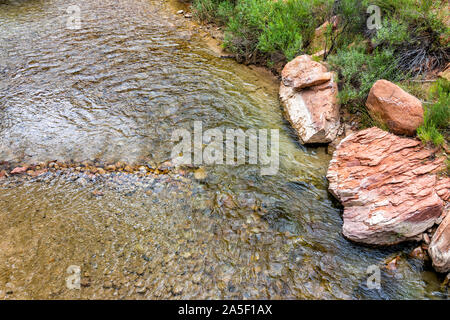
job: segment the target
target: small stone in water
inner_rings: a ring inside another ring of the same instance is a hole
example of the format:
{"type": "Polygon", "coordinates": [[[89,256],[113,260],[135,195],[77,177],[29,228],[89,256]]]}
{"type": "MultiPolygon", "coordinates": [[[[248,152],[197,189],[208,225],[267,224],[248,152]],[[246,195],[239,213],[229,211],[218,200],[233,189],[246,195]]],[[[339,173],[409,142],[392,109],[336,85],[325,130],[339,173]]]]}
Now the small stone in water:
{"type": "Polygon", "coordinates": [[[11,174],[18,174],[25,173],[27,171],[28,167],[26,166],[22,167],[18,167],[14,168],[11,172],[11,174]]]}
{"type": "Polygon", "coordinates": [[[183,287],[181,285],[177,284],[172,290],[173,294],[178,295],[182,293],[183,291],[183,287]]]}
{"type": "Polygon", "coordinates": [[[9,282],[5,284],[6,294],[12,294],[14,290],[14,285],[10,282],[9,282]]]}
{"type": "Polygon", "coordinates": [[[116,170],[116,166],[114,165],[109,165],[105,167],[106,170],[111,171],[115,171],[116,170]]]}
{"type": "Polygon", "coordinates": [[[104,195],[103,192],[102,192],[98,190],[95,190],[91,193],[95,196],[103,196],[104,195]]]}
{"type": "Polygon", "coordinates": [[[189,252],[185,252],[181,254],[182,257],[186,259],[190,257],[191,257],[192,254],[189,252]]]}
{"type": "Polygon", "coordinates": [[[194,174],[194,178],[198,180],[202,180],[206,179],[207,175],[205,170],[204,168],[200,168],[196,170],[195,170],[194,174]]]}

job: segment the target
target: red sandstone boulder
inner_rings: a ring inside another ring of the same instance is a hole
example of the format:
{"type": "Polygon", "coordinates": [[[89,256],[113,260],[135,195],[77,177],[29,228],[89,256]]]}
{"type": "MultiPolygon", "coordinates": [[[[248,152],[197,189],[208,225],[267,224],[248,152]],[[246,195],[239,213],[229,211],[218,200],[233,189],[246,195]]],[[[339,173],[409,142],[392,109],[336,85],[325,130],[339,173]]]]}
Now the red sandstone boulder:
{"type": "Polygon", "coordinates": [[[406,92],[396,85],[386,80],[378,80],[371,89],[367,100],[366,105],[372,118],[385,124],[393,133],[413,136],[418,127],[422,124],[424,111],[420,100],[406,92]]]}
{"type": "Polygon", "coordinates": [[[432,260],[433,265],[436,271],[444,273],[450,271],[450,210],[447,210],[446,214],[444,219],[434,234],[428,249],[429,254],[432,260]]]}
{"type": "Polygon", "coordinates": [[[304,55],[298,57],[286,65],[282,73],[282,82],[280,86],[280,99],[287,117],[292,126],[295,128],[300,139],[303,144],[314,143],[329,143],[335,139],[340,127],[340,121],[339,106],[337,102],[338,89],[332,73],[326,71],[326,67],[317,62],[313,61],[310,56],[304,55]]]}
{"type": "Polygon", "coordinates": [[[436,186],[442,187],[445,183],[439,182],[437,173],[445,168],[444,158],[435,156],[432,150],[427,149],[417,140],[399,137],[374,127],[351,134],[344,139],[338,146],[330,163],[327,174],[330,192],[344,205],[343,223],[343,235],[349,239],[361,243],[379,245],[389,245],[412,239],[421,234],[432,226],[439,218],[443,210],[443,201],[437,193],[436,186]]]}
{"type": "Polygon", "coordinates": [[[310,56],[306,55],[302,55],[297,57],[288,63],[286,65],[282,71],[282,81],[285,86],[292,87],[296,89],[300,89],[318,85],[329,81],[332,77],[332,73],[327,71],[326,67],[320,63],[312,60],[310,56]]]}

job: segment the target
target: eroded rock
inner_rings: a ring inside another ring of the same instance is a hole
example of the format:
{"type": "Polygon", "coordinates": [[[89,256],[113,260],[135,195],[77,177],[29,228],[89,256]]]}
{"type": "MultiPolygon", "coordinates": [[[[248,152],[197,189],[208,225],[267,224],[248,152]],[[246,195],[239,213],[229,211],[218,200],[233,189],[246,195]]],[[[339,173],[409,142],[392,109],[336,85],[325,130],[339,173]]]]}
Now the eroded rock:
{"type": "Polygon", "coordinates": [[[433,265],[436,271],[444,273],[450,271],[450,213],[449,215],[450,209],[446,209],[445,218],[439,226],[430,243],[428,251],[430,256],[432,260],[433,265]]]}
{"type": "Polygon", "coordinates": [[[327,71],[326,67],[320,63],[312,60],[310,56],[306,55],[302,55],[297,57],[288,63],[286,65],[282,71],[282,81],[285,86],[291,87],[295,89],[300,89],[318,85],[322,84],[331,80],[332,76],[332,73],[327,71]]]}
{"type": "Polygon", "coordinates": [[[396,85],[386,80],[378,80],[371,89],[367,100],[366,105],[371,116],[380,122],[386,124],[390,131],[397,134],[406,135],[410,136],[414,135],[418,127],[422,124],[424,112],[420,100],[406,92],[396,85]]]}
{"type": "Polygon", "coordinates": [[[436,156],[433,151],[426,148],[417,140],[399,137],[374,127],[351,134],[344,139],[338,146],[330,163],[327,174],[330,192],[344,205],[343,223],[343,235],[349,239],[361,243],[379,245],[390,245],[415,238],[433,225],[439,218],[443,210],[443,201],[437,193],[436,186],[445,185],[439,181],[438,173],[445,168],[444,158],[436,156]]]}
{"type": "Polygon", "coordinates": [[[282,82],[280,86],[280,99],[285,111],[287,118],[296,131],[300,139],[303,144],[320,143],[328,143],[334,140],[339,130],[340,124],[339,106],[337,102],[338,89],[332,73],[326,71],[326,67],[317,62],[313,61],[310,56],[304,55],[296,58],[286,65],[282,73],[282,82]]]}

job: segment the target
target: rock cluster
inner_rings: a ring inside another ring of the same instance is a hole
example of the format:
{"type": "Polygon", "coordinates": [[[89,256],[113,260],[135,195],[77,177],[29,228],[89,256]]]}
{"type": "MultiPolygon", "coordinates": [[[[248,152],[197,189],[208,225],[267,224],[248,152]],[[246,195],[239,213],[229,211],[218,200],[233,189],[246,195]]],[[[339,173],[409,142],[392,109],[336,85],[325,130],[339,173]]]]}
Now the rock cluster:
{"type": "MultiPolygon", "coordinates": [[[[450,200],[450,178],[442,174],[445,169],[445,158],[437,155],[436,151],[425,147],[419,140],[400,137],[375,127],[350,134],[338,145],[328,169],[329,190],[344,206],[343,221],[343,233],[345,237],[356,242],[373,245],[392,245],[403,241],[415,239],[445,217],[444,207],[446,202],[450,200]]],[[[450,232],[449,219],[448,215],[433,237],[428,250],[437,270],[443,272],[450,271],[450,232]]]]}
{"type": "MultiPolygon", "coordinates": [[[[18,166],[13,166],[8,170],[9,165],[7,163],[5,168],[0,168],[0,180],[1,180],[13,175],[21,175],[26,174],[27,176],[36,177],[51,171],[66,171],[79,172],[94,176],[104,175],[113,172],[121,172],[133,174],[149,175],[152,174],[166,174],[175,170],[173,165],[169,160],[157,166],[148,164],[144,165],[134,164],[128,164],[124,162],[109,163],[99,163],[92,161],[85,161],[80,163],[68,161],[51,161],[47,162],[41,162],[37,164],[30,164],[18,166]]],[[[177,171],[183,171],[181,168],[177,171]]]]}
{"type": "Polygon", "coordinates": [[[305,55],[297,57],[286,65],[282,72],[282,81],[280,87],[280,99],[285,111],[287,118],[296,131],[300,139],[303,144],[320,143],[329,143],[335,139],[338,133],[340,126],[340,120],[339,105],[337,101],[338,90],[333,73],[329,72],[325,66],[318,62],[312,60],[311,56],[305,55]]]}

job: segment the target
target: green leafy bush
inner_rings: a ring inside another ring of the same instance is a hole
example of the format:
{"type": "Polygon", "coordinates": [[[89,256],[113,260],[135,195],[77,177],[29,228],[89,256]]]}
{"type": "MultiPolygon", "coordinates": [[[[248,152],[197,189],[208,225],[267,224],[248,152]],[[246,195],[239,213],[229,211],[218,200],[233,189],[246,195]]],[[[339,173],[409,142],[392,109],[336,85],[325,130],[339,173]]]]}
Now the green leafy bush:
{"type": "MultiPolygon", "coordinates": [[[[368,119],[364,104],[371,86],[380,78],[395,82],[423,74],[430,70],[441,69],[449,60],[450,56],[448,18],[450,10],[446,1],[418,0],[193,0],[193,6],[200,20],[215,22],[226,27],[224,46],[233,52],[240,61],[248,61],[252,56],[253,62],[264,63],[269,66],[293,59],[297,55],[308,52],[315,54],[323,44],[327,50],[325,57],[339,76],[340,101],[351,112],[359,112],[368,119]],[[369,5],[376,5],[381,8],[382,28],[367,30],[367,20],[370,14],[366,11],[369,5]],[[326,21],[330,21],[333,16],[338,16],[337,30],[333,30],[330,24],[324,34],[326,41],[312,41],[315,29],[326,21]]],[[[432,140],[439,140],[430,123],[426,129],[421,129],[422,135],[432,140]]],[[[435,111],[429,111],[428,116],[432,118],[435,111]]],[[[432,123],[436,124],[433,118],[432,123]]]]}
{"type": "Polygon", "coordinates": [[[354,108],[364,108],[365,101],[372,86],[377,80],[382,79],[393,81],[398,80],[400,76],[397,72],[395,66],[395,58],[393,52],[389,50],[376,50],[371,54],[366,53],[364,47],[355,47],[348,49],[342,49],[338,51],[336,55],[330,56],[329,61],[333,69],[338,71],[340,82],[340,90],[339,95],[341,104],[348,106],[352,112],[358,111],[354,108]]]}
{"type": "Polygon", "coordinates": [[[206,21],[213,21],[226,26],[225,46],[237,54],[248,55],[257,51],[264,54],[282,53],[289,61],[304,50],[310,39],[321,18],[317,15],[317,11],[330,5],[331,0],[306,0],[302,1],[294,0],[277,1],[259,0],[237,0],[233,1],[221,0],[194,0],[193,5],[199,19],[206,21]]]}
{"type": "Polygon", "coordinates": [[[450,122],[450,87],[448,81],[443,80],[438,82],[436,91],[433,94],[437,95],[438,101],[430,106],[425,108],[424,123],[418,128],[417,133],[420,139],[425,143],[431,142],[437,146],[444,144],[445,140],[443,133],[449,130],[450,122]]]}

